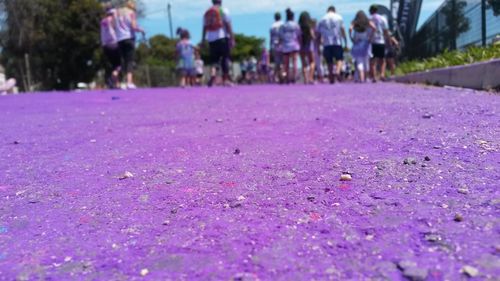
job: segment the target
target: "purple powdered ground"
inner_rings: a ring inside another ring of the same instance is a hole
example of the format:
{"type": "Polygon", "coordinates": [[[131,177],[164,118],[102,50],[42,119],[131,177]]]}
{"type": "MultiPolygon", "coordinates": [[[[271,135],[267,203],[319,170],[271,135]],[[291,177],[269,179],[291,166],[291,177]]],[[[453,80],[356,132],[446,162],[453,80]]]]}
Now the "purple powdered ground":
{"type": "Polygon", "coordinates": [[[184,90],[176,89],[23,95],[0,97],[0,280],[405,280],[498,280],[500,273],[500,153],[500,97],[481,92],[394,84],[349,85],[327,86],[265,86],[184,90]],[[340,182],[342,173],[351,173],[352,181],[340,182]],[[134,177],[122,178],[129,171],[134,177]]]}

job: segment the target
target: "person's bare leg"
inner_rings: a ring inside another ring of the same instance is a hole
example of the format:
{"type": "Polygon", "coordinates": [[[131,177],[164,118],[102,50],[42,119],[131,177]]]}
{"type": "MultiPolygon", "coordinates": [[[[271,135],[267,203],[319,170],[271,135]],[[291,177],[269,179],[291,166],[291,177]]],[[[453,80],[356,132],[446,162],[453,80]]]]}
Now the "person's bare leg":
{"type": "Polygon", "coordinates": [[[340,78],[343,64],[343,61],[341,60],[337,60],[336,65],[336,72],[337,78],[340,78]]]}
{"type": "Polygon", "coordinates": [[[386,61],[385,59],[381,59],[381,63],[380,67],[381,69],[380,74],[382,80],[386,79],[386,61]]]}
{"type": "Polygon", "coordinates": [[[128,72],[127,75],[127,83],[130,84],[128,85],[133,84],[133,74],[132,72],[128,72]]]}
{"type": "Polygon", "coordinates": [[[304,52],[300,52],[300,57],[302,65],[302,74],[304,79],[304,83],[307,84],[308,84],[309,80],[307,68],[307,61],[306,54],[304,52]]]}
{"type": "Polygon", "coordinates": [[[180,81],[180,85],[183,89],[186,85],[186,76],[184,75],[182,75],[180,81]]]}
{"type": "Polygon", "coordinates": [[[330,83],[334,83],[335,82],[334,79],[334,67],[333,63],[328,63],[327,67],[328,69],[328,73],[329,81],[330,83]]]}
{"type": "Polygon", "coordinates": [[[376,81],[376,66],[377,60],[376,58],[372,58],[370,61],[370,76],[373,81],[376,81]]]}
{"type": "Polygon", "coordinates": [[[391,72],[391,76],[395,76],[395,59],[393,58],[389,58],[388,60],[387,58],[387,62],[390,72],[391,72]]]}
{"type": "Polygon", "coordinates": [[[293,69],[292,70],[292,83],[295,83],[295,80],[297,76],[298,67],[297,58],[297,53],[293,53],[291,56],[293,61],[292,62],[293,69]]]}
{"type": "Polygon", "coordinates": [[[315,60],[314,61],[314,56],[313,52],[309,52],[308,55],[308,59],[310,63],[309,66],[309,79],[310,83],[313,83],[314,81],[314,75],[316,67],[315,60]]]}
{"type": "Polygon", "coordinates": [[[284,70],[285,76],[284,78],[286,83],[289,83],[290,71],[290,54],[284,54],[283,58],[284,64],[284,70]]]}

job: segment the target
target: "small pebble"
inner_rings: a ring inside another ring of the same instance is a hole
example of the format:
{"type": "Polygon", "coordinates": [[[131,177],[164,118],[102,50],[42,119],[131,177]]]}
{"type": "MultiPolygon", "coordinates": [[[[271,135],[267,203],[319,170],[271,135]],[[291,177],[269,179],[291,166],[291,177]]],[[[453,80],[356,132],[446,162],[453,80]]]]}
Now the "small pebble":
{"type": "Polygon", "coordinates": [[[20,142],[18,141],[14,141],[13,144],[16,145],[20,144],[20,142]]]}
{"type": "Polygon", "coordinates": [[[403,275],[410,280],[415,281],[425,281],[428,275],[428,270],[423,268],[415,267],[409,267],[404,270],[403,275]]]}
{"type": "Polygon", "coordinates": [[[438,234],[432,233],[428,233],[426,234],[425,235],[425,240],[429,242],[438,242],[442,240],[442,237],[438,234]]]}
{"type": "Polygon", "coordinates": [[[142,269],[140,272],[141,276],[145,276],[149,274],[149,270],[147,269],[142,269]]]}
{"type": "Polygon", "coordinates": [[[454,221],[457,222],[462,222],[464,219],[462,215],[457,213],[456,215],[455,213],[454,221]]]}
{"type": "Polygon", "coordinates": [[[467,265],[462,267],[461,272],[470,277],[477,277],[479,274],[479,270],[474,267],[467,265]]]}
{"type": "Polygon", "coordinates": [[[132,173],[127,171],[128,172],[126,172],[118,178],[121,180],[127,179],[129,178],[133,178],[134,176],[132,173]]]}
{"type": "Polygon", "coordinates": [[[96,143],[98,141],[94,139],[91,139],[90,142],[92,143],[96,143]]]}
{"type": "Polygon", "coordinates": [[[428,156],[427,156],[423,159],[428,162],[429,161],[431,161],[431,158],[428,156]]]}
{"type": "Polygon", "coordinates": [[[406,158],[404,161],[404,164],[407,165],[415,165],[417,164],[417,160],[415,158],[409,157],[410,158],[406,158]]]}
{"type": "Polygon", "coordinates": [[[399,262],[398,262],[397,266],[399,269],[404,271],[405,269],[413,267],[415,267],[418,265],[415,262],[406,260],[404,260],[399,262]]]}
{"type": "Polygon", "coordinates": [[[464,194],[465,195],[469,193],[469,191],[467,187],[459,187],[461,188],[457,189],[457,192],[461,194],[464,194]]]}
{"type": "Polygon", "coordinates": [[[427,113],[423,115],[422,118],[426,119],[430,119],[434,116],[431,114],[427,113]]]}
{"type": "Polygon", "coordinates": [[[342,174],[340,180],[343,181],[352,181],[352,176],[349,174],[342,174]]]}
{"type": "Polygon", "coordinates": [[[239,155],[241,153],[240,149],[236,148],[234,152],[234,155],[239,155]]]}

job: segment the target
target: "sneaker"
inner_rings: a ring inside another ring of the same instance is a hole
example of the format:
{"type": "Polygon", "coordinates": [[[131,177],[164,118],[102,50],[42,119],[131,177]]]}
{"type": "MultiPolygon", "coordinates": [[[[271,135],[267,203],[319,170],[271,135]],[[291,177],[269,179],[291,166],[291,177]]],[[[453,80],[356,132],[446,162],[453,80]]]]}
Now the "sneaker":
{"type": "Polygon", "coordinates": [[[137,89],[136,85],[132,83],[128,83],[130,84],[127,84],[126,88],[129,90],[133,90],[137,89]]]}

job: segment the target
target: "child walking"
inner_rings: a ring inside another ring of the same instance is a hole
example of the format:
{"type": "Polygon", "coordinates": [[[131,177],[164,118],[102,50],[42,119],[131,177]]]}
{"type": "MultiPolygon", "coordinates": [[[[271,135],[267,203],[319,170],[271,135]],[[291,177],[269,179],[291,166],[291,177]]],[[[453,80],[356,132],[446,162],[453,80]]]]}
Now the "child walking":
{"type": "Polygon", "coordinates": [[[182,30],[180,36],[181,38],[176,47],[177,53],[179,60],[177,67],[179,71],[181,76],[180,81],[180,86],[184,88],[184,87],[189,86],[193,86],[195,81],[195,54],[197,51],[196,47],[190,42],[190,33],[186,30],[182,30]]]}

